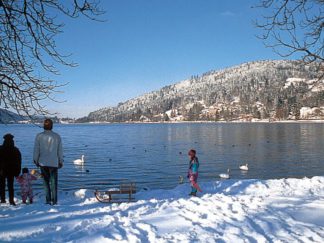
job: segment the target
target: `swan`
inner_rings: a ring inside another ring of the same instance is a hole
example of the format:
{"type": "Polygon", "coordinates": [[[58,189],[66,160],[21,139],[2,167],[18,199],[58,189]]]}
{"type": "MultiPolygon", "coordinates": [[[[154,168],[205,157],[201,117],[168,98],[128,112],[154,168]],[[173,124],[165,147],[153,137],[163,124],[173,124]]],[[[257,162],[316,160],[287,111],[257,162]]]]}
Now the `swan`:
{"type": "Polygon", "coordinates": [[[247,171],[249,170],[248,165],[249,164],[243,164],[239,166],[240,170],[247,171]]]}
{"type": "Polygon", "coordinates": [[[219,174],[219,177],[223,179],[229,179],[230,177],[230,173],[229,175],[230,171],[230,168],[229,170],[228,168],[227,173],[223,173],[219,174]]]}
{"type": "Polygon", "coordinates": [[[83,165],[85,161],[84,160],[84,154],[83,156],[82,154],[81,159],[77,159],[73,161],[74,164],[79,165],[83,165]]]}

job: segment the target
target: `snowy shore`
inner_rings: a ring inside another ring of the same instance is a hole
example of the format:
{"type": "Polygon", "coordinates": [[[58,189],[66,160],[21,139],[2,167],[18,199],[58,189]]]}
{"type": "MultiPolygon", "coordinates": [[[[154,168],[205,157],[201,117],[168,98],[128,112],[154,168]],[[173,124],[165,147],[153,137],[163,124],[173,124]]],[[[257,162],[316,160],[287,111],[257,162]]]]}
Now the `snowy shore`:
{"type": "Polygon", "coordinates": [[[71,193],[61,193],[59,205],[53,207],[43,204],[43,198],[37,197],[34,204],[25,206],[20,204],[16,207],[5,205],[0,205],[0,242],[6,241],[21,242],[112,242],[116,241],[131,242],[324,242],[324,177],[315,177],[300,179],[260,180],[237,180],[217,181],[200,184],[204,191],[199,197],[188,197],[189,184],[178,185],[174,190],[162,190],[142,191],[136,194],[137,202],[132,203],[114,204],[102,204],[97,202],[92,191],[81,190],[71,193]]]}

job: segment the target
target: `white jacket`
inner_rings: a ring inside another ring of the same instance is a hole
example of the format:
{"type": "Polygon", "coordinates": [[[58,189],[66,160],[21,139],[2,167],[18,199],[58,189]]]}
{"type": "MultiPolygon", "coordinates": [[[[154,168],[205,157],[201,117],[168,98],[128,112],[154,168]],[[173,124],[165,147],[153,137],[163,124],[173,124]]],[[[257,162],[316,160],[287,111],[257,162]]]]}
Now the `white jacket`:
{"type": "Polygon", "coordinates": [[[62,143],[60,135],[54,132],[49,130],[45,130],[44,132],[40,133],[36,136],[34,150],[34,161],[40,165],[40,166],[57,167],[58,167],[60,162],[63,166],[63,154],[62,143]]]}

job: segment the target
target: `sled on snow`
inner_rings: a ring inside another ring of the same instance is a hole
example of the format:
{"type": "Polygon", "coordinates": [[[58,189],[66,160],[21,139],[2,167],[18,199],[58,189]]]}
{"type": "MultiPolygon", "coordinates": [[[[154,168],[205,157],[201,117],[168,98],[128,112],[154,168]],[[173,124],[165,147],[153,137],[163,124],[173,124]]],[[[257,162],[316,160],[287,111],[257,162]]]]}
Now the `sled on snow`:
{"type": "Polygon", "coordinates": [[[118,183],[110,184],[106,190],[96,190],[95,192],[95,196],[98,201],[104,203],[117,203],[130,202],[135,201],[135,197],[134,194],[136,194],[136,184],[133,182],[127,180],[123,180],[118,183]]]}

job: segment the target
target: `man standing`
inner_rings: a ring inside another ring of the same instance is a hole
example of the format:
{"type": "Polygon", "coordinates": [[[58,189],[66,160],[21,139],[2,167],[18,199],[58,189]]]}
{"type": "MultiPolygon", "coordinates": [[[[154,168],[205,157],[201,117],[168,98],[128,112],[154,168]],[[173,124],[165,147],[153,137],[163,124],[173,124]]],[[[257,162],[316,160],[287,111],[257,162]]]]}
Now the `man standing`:
{"type": "Polygon", "coordinates": [[[44,180],[44,184],[46,196],[46,203],[53,205],[57,204],[57,189],[58,173],[58,169],[63,167],[63,153],[61,137],[56,133],[52,131],[53,127],[53,121],[50,119],[46,119],[44,122],[44,132],[40,133],[36,136],[34,150],[34,162],[37,166],[41,168],[41,172],[43,176],[44,180]]]}

